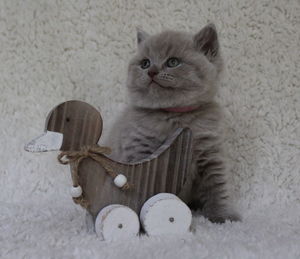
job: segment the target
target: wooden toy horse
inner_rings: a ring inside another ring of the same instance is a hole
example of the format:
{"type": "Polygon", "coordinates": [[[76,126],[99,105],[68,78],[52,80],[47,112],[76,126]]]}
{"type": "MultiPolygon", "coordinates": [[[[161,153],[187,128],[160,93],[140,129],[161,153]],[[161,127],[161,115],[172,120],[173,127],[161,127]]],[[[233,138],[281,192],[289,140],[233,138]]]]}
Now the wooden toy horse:
{"type": "Polygon", "coordinates": [[[90,220],[95,226],[96,233],[104,239],[108,240],[135,235],[139,232],[140,223],[137,214],[140,214],[140,219],[143,227],[148,234],[178,233],[188,231],[191,223],[191,213],[188,207],[178,197],[184,200],[188,193],[187,187],[191,182],[191,160],[192,156],[191,147],[192,135],[189,129],[178,129],[169,136],[163,145],[147,158],[135,163],[122,163],[114,161],[107,156],[110,149],[96,145],[102,133],[102,120],[99,112],[89,104],[79,101],[67,101],[55,107],[49,114],[46,121],[46,129],[44,134],[28,143],[25,147],[28,152],[41,152],[53,150],[59,150],[63,152],[58,156],[61,163],[70,163],[73,185],[71,193],[75,202],[80,204],[88,211],[90,220]]]}

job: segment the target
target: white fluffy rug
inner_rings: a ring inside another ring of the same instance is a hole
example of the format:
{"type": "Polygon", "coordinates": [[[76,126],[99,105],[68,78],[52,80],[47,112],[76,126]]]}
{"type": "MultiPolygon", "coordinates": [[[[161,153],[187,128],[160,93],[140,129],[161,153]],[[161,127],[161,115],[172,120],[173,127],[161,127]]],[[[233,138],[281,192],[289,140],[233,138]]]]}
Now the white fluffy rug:
{"type": "Polygon", "coordinates": [[[211,258],[300,258],[300,86],[300,4],[298,0],[258,1],[241,0],[162,1],[116,1],[83,0],[73,1],[0,0],[0,147],[0,257],[7,258],[211,258]],[[227,137],[226,146],[230,163],[230,184],[234,203],[243,216],[243,223],[213,224],[195,214],[192,234],[172,237],[141,237],[126,241],[112,243],[100,242],[95,235],[86,234],[84,223],[84,211],[73,203],[69,196],[70,178],[68,168],[57,164],[56,153],[33,154],[22,151],[24,143],[42,132],[46,115],[52,107],[65,100],[78,99],[86,101],[101,109],[104,119],[106,136],[112,120],[124,106],[124,84],[126,76],[126,65],[135,49],[135,27],[140,26],[150,33],[158,32],[165,28],[185,30],[196,32],[209,21],[214,21],[219,31],[221,44],[227,65],[226,75],[222,84],[219,99],[224,106],[227,137]]]}

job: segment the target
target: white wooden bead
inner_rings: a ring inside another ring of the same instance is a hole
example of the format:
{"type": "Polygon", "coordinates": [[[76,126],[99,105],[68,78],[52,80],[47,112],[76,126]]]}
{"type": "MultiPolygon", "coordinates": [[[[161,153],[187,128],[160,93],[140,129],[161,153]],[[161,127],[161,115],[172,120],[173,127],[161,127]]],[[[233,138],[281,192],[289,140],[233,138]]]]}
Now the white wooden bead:
{"type": "Polygon", "coordinates": [[[185,233],[189,231],[192,219],[192,215],[190,210],[186,204],[182,201],[175,195],[167,193],[161,193],[152,197],[147,201],[146,201],[141,210],[140,217],[141,222],[144,229],[148,235],[176,234],[185,233]]]}
{"type": "Polygon", "coordinates": [[[71,195],[73,198],[77,198],[81,196],[82,194],[82,190],[81,186],[77,185],[79,186],[73,187],[75,186],[72,186],[70,191],[71,195]]]}
{"type": "Polygon", "coordinates": [[[139,235],[140,224],[138,216],[133,210],[126,206],[115,204],[106,207],[101,210],[98,214],[96,218],[95,225],[95,230],[97,234],[101,239],[107,241],[122,240],[139,235]]]}
{"type": "Polygon", "coordinates": [[[127,183],[127,179],[125,175],[121,174],[118,174],[114,179],[114,183],[117,187],[121,188],[127,183]]]}

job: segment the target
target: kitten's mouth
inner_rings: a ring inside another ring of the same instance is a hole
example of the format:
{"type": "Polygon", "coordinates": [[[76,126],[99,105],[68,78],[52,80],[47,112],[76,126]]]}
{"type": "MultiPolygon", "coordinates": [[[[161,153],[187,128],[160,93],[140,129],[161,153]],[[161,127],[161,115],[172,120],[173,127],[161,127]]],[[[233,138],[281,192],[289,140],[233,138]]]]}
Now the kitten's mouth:
{"type": "Polygon", "coordinates": [[[161,88],[166,89],[173,89],[173,87],[169,86],[164,86],[160,84],[153,79],[152,79],[149,84],[150,87],[152,84],[161,88]]]}

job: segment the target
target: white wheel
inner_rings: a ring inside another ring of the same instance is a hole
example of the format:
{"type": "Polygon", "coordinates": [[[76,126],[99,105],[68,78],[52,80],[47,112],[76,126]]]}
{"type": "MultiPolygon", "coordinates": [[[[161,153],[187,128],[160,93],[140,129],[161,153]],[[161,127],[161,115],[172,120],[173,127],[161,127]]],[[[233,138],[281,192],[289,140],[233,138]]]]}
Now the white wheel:
{"type": "Polygon", "coordinates": [[[113,204],[115,205],[110,205],[102,209],[97,216],[95,223],[95,230],[97,234],[102,240],[111,241],[115,240],[124,239],[136,236],[139,232],[140,225],[139,220],[137,214],[133,210],[128,207],[121,205],[113,204]]]}
{"type": "Polygon", "coordinates": [[[192,219],[192,215],[190,210],[186,204],[182,201],[175,195],[167,193],[161,193],[152,197],[145,202],[141,210],[140,217],[141,222],[144,229],[148,235],[174,234],[185,233],[189,231],[192,219]]]}

